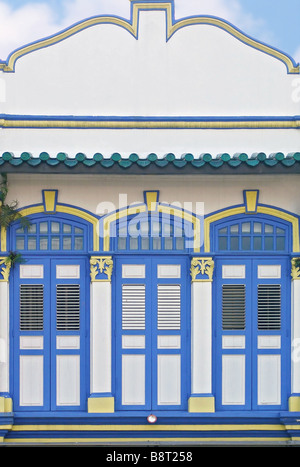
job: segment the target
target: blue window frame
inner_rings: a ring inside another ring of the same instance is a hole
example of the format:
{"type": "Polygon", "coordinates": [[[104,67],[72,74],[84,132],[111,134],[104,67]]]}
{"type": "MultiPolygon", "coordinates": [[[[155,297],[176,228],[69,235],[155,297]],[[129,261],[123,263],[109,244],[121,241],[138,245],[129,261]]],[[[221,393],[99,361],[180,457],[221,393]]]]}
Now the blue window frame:
{"type": "Polygon", "coordinates": [[[15,224],[12,239],[14,249],[21,252],[28,252],[32,253],[37,252],[42,253],[47,251],[55,253],[60,252],[82,252],[87,249],[86,226],[80,223],[70,221],[66,219],[50,218],[45,218],[33,220],[29,227],[23,227],[19,224],[15,224]]]}
{"type": "Polygon", "coordinates": [[[137,252],[144,252],[148,251],[155,252],[165,251],[174,252],[185,252],[189,250],[188,243],[188,239],[193,239],[193,232],[191,224],[182,219],[172,216],[151,213],[150,215],[139,214],[127,219],[118,221],[116,225],[116,229],[115,250],[122,252],[126,251],[137,252]]]}
{"type": "Polygon", "coordinates": [[[245,252],[249,251],[258,253],[267,252],[283,253],[289,251],[288,232],[289,227],[282,222],[266,219],[268,220],[257,217],[253,218],[243,216],[243,220],[239,219],[218,223],[215,229],[215,251],[222,252],[245,252]]]}

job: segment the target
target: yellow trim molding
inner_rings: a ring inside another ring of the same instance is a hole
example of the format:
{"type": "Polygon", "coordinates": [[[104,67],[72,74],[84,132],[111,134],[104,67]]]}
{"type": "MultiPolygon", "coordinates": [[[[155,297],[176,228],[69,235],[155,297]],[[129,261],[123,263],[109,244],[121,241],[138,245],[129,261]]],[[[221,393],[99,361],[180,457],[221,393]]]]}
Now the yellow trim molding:
{"type": "Polygon", "coordinates": [[[0,400],[0,413],[11,413],[13,409],[12,399],[8,397],[2,397],[1,395],[0,400]]]}
{"type": "Polygon", "coordinates": [[[188,401],[188,412],[193,413],[211,413],[215,412],[215,400],[213,396],[202,396],[204,397],[191,396],[188,401]]]}
{"type": "Polygon", "coordinates": [[[89,398],[88,399],[88,413],[114,413],[114,397],[91,397],[89,398]]]}
{"type": "MultiPolygon", "coordinates": [[[[300,412],[300,396],[290,396],[288,401],[289,405],[289,411],[292,412],[300,412]]],[[[299,429],[299,427],[296,428],[299,429]]]]}
{"type": "Polygon", "coordinates": [[[175,21],[174,16],[173,1],[150,2],[136,1],[132,3],[132,14],[131,21],[122,18],[111,16],[98,16],[87,19],[76,24],[56,34],[20,48],[12,53],[6,62],[0,63],[0,70],[7,72],[14,72],[16,61],[20,58],[29,53],[58,43],[85,29],[96,25],[109,24],[122,27],[130,33],[137,39],[139,26],[139,12],[145,10],[165,10],[167,30],[166,38],[169,40],[173,34],[184,27],[195,25],[206,25],[218,27],[246,45],[265,53],[276,59],[284,63],[289,73],[298,74],[300,69],[288,55],[272,47],[258,41],[248,36],[228,22],[217,17],[209,16],[194,16],[175,21]]]}

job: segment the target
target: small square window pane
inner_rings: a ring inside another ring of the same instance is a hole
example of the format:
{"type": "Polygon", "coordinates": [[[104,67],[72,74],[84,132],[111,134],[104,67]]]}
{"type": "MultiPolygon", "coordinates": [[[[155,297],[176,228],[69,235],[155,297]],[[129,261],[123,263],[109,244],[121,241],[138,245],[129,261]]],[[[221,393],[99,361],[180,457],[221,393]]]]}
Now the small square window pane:
{"type": "Polygon", "coordinates": [[[256,250],[261,250],[262,248],[262,237],[258,236],[254,236],[253,239],[253,249],[256,250]]]}
{"type": "Polygon", "coordinates": [[[83,237],[75,237],[74,242],[74,246],[75,250],[83,250],[83,237]]]}
{"type": "Polygon", "coordinates": [[[149,250],[149,238],[147,237],[141,237],[141,246],[142,250],[149,250]]]}
{"type": "Polygon", "coordinates": [[[72,238],[73,237],[65,236],[63,238],[63,250],[71,250],[72,244],[72,238]]]}
{"type": "Polygon", "coordinates": [[[185,238],[183,237],[178,237],[175,239],[176,243],[176,250],[183,250],[185,245],[185,238]]]}
{"type": "Polygon", "coordinates": [[[265,233],[267,234],[271,234],[273,233],[273,229],[274,230],[272,225],[265,224],[265,233]]]}
{"type": "Polygon", "coordinates": [[[78,227],[75,227],[74,231],[75,229],[75,234],[79,234],[83,235],[83,229],[78,227]]]}
{"type": "Polygon", "coordinates": [[[250,222],[244,222],[246,223],[242,223],[242,233],[250,233],[250,222]]]}
{"type": "Polygon", "coordinates": [[[238,233],[239,231],[239,226],[237,223],[236,225],[232,225],[230,228],[230,233],[238,233]]]}
{"type": "Polygon", "coordinates": [[[40,237],[39,242],[39,246],[40,250],[48,250],[48,237],[40,237]]]}
{"type": "Polygon", "coordinates": [[[254,233],[262,233],[262,224],[258,222],[254,222],[254,233]]]}
{"type": "Polygon", "coordinates": [[[153,221],[151,227],[152,227],[151,232],[152,235],[155,236],[159,236],[159,235],[161,231],[161,223],[156,221],[153,221]]]}
{"type": "Polygon", "coordinates": [[[137,250],[138,248],[138,238],[136,237],[130,237],[129,242],[129,246],[130,250],[137,250]]]}
{"type": "Polygon", "coordinates": [[[137,237],[139,234],[140,233],[139,228],[139,223],[135,222],[136,223],[130,223],[128,227],[128,231],[130,236],[133,237],[137,237]]]}
{"type": "MultiPolygon", "coordinates": [[[[173,238],[169,237],[165,237],[164,240],[164,249],[171,250],[173,249],[173,238]]],[[[180,238],[175,239],[178,240],[180,240],[180,238]]]]}
{"type": "Polygon", "coordinates": [[[148,221],[146,222],[142,222],[140,223],[140,227],[141,235],[144,236],[148,236],[149,234],[149,225],[148,221]]]}
{"type": "Polygon", "coordinates": [[[24,250],[25,244],[24,237],[17,237],[16,242],[16,249],[19,250],[24,250]]]}
{"type": "Polygon", "coordinates": [[[219,237],[219,250],[223,250],[223,251],[227,250],[227,237],[219,237]]]}
{"type": "Polygon", "coordinates": [[[125,250],[126,248],[126,237],[119,237],[118,240],[118,249],[121,250],[125,250]]]}
{"type": "Polygon", "coordinates": [[[60,224],[57,222],[51,222],[51,232],[54,233],[59,233],[60,229],[60,224]]]}
{"type": "Polygon", "coordinates": [[[71,233],[72,230],[72,226],[68,224],[63,224],[63,233],[71,233]]]}
{"type": "Polygon", "coordinates": [[[276,229],[276,233],[279,235],[285,235],[285,230],[277,227],[276,229]]]}
{"type": "Polygon", "coordinates": [[[231,237],[230,240],[230,250],[239,250],[239,237],[231,237]]]}
{"type": "Polygon", "coordinates": [[[39,226],[40,228],[40,233],[48,233],[48,223],[46,222],[41,222],[39,226]]]}
{"type": "Polygon", "coordinates": [[[172,226],[168,223],[164,223],[163,226],[163,235],[167,237],[171,236],[172,232],[172,226]]]}
{"type": "Polygon", "coordinates": [[[122,237],[127,237],[127,227],[125,226],[121,227],[119,229],[119,236],[122,237]]]}
{"type": "Polygon", "coordinates": [[[32,234],[36,233],[37,229],[37,225],[35,224],[31,224],[28,228],[28,232],[32,234]]]}
{"type": "Polygon", "coordinates": [[[273,250],[274,248],[274,241],[273,237],[265,237],[264,242],[264,249],[267,250],[273,250]]]}
{"type": "Polygon", "coordinates": [[[51,240],[51,249],[54,250],[59,250],[60,247],[59,242],[59,237],[52,237],[51,240]]]}
{"type": "Polygon", "coordinates": [[[251,237],[245,237],[247,236],[243,237],[242,238],[242,250],[247,250],[248,252],[251,248],[251,237]]]}
{"type": "Polygon", "coordinates": [[[227,233],[228,230],[226,226],[225,228],[220,229],[219,232],[220,235],[227,235],[228,231],[227,233]]]}
{"type": "Polygon", "coordinates": [[[20,234],[24,233],[25,229],[24,231],[24,227],[20,227],[16,229],[16,234],[20,234]]]}
{"type": "Polygon", "coordinates": [[[176,227],[175,230],[175,237],[184,237],[184,231],[182,227],[176,227]]]}
{"type": "Polygon", "coordinates": [[[152,241],[153,241],[153,250],[160,250],[161,248],[161,238],[159,237],[154,237],[152,241]]]}
{"type": "Polygon", "coordinates": [[[28,250],[36,250],[36,237],[28,237],[28,250]]]}
{"type": "Polygon", "coordinates": [[[284,251],[285,249],[285,238],[283,237],[277,237],[276,240],[276,250],[279,251],[284,251]]]}

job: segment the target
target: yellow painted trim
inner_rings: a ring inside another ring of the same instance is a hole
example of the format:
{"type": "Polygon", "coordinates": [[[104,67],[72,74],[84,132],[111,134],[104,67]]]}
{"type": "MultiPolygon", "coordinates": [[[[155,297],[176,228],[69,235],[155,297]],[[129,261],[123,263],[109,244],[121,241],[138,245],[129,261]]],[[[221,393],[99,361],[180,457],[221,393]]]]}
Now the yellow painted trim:
{"type": "Polygon", "coordinates": [[[256,212],[258,196],[258,192],[256,189],[255,191],[251,190],[246,190],[245,193],[246,209],[247,213],[254,213],[256,212]]]}
{"type": "Polygon", "coordinates": [[[215,398],[212,396],[204,396],[202,397],[190,397],[188,401],[188,412],[193,413],[211,413],[215,412],[215,398]]]}
{"type": "Polygon", "coordinates": [[[92,398],[88,398],[88,413],[114,413],[115,409],[115,406],[114,397],[90,397],[92,398]]]}
{"type": "Polygon", "coordinates": [[[121,120],[117,121],[113,120],[78,120],[80,119],[71,120],[62,118],[53,120],[40,118],[37,117],[31,120],[21,119],[8,119],[4,118],[0,119],[0,128],[11,128],[15,129],[32,128],[55,129],[59,128],[76,129],[266,129],[300,129],[300,120],[294,120],[290,121],[282,120],[270,121],[266,120],[262,121],[253,120],[241,121],[226,121],[222,120],[204,121],[192,121],[183,119],[179,121],[154,120],[121,120]]]}
{"type": "Polygon", "coordinates": [[[54,190],[44,190],[44,198],[45,206],[44,206],[46,214],[48,212],[53,212],[55,209],[55,205],[56,193],[58,193],[54,190]]]}
{"type": "Polygon", "coordinates": [[[1,233],[0,231],[1,239],[1,252],[6,252],[7,250],[7,231],[5,227],[1,227],[1,233]]]}
{"type": "MultiPolygon", "coordinates": [[[[225,432],[230,431],[248,431],[252,430],[261,431],[285,431],[285,425],[259,424],[251,424],[247,425],[243,424],[230,424],[222,425],[224,424],[183,425],[157,425],[153,424],[141,425],[113,425],[108,425],[16,425],[12,427],[12,431],[18,432],[23,431],[65,431],[63,430],[72,431],[99,431],[97,432],[106,431],[148,431],[152,432],[159,431],[205,431],[221,431],[225,432]]],[[[95,398],[98,399],[106,399],[104,398],[95,398]]]]}
{"type": "MultiPolygon", "coordinates": [[[[300,396],[291,396],[288,401],[289,407],[289,411],[292,412],[299,412],[300,410],[300,396]]],[[[299,425],[298,428],[296,429],[299,429],[299,425]]]]}
{"type": "Polygon", "coordinates": [[[146,191],[145,194],[146,202],[148,211],[155,211],[157,206],[158,198],[158,192],[156,191],[154,192],[150,191],[146,191]]]}
{"type": "Polygon", "coordinates": [[[286,66],[289,73],[300,73],[300,67],[295,65],[288,55],[256,40],[251,38],[229,23],[217,17],[201,16],[190,17],[177,21],[173,23],[173,5],[170,1],[156,3],[142,2],[133,3],[132,14],[132,22],[124,19],[112,16],[99,16],[87,19],[68,28],[54,35],[23,47],[15,51],[11,54],[7,63],[0,63],[0,69],[6,72],[10,72],[14,71],[15,64],[18,58],[36,50],[53,45],[89,27],[102,24],[110,24],[123,27],[137,39],[138,33],[139,10],[165,10],[167,22],[167,40],[180,29],[187,26],[198,25],[208,25],[220,28],[245,44],[251,47],[267,54],[283,62],[286,66]]]}
{"type": "MultiPolygon", "coordinates": [[[[87,221],[93,225],[93,247],[94,251],[98,251],[99,249],[98,222],[100,221],[96,217],[78,208],[56,204],[56,212],[69,214],[78,217],[87,221]]],[[[22,216],[29,216],[35,214],[44,213],[44,205],[40,204],[35,206],[24,208],[19,211],[22,216]]]]}
{"type": "Polygon", "coordinates": [[[165,438],[138,438],[134,437],[124,438],[56,438],[18,438],[14,439],[12,438],[5,440],[5,443],[24,443],[28,444],[49,443],[68,443],[72,444],[81,443],[102,443],[106,445],[111,442],[120,443],[133,443],[140,442],[144,443],[151,442],[162,442],[160,443],[171,442],[175,443],[182,442],[188,442],[192,443],[199,442],[218,442],[218,441],[235,443],[242,442],[254,442],[257,444],[261,442],[271,442],[286,441],[290,440],[290,436],[284,437],[273,437],[275,438],[267,437],[263,438],[251,437],[235,437],[231,438],[227,437],[218,437],[214,438],[200,437],[191,438],[185,437],[176,438],[169,437],[165,438]]]}
{"type": "MultiPolygon", "coordinates": [[[[2,397],[1,395],[0,400],[0,413],[11,413],[12,411],[12,407],[13,407],[12,403],[12,399],[7,397],[2,397]]],[[[2,429],[2,424],[1,427],[2,429]]],[[[11,426],[10,427],[11,429],[11,426]]]]}
{"type": "MultiPolygon", "coordinates": [[[[256,213],[265,214],[284,220],[288,222],[292,225],[293,241],[292,252],[299,252],[299,226],[298,219],[292,215],[275,208],[258,205],[256,213]]],[[[210,228],[212,223],[225,218],[236,215],[246,213],[245,206],[239,206],[241,207],[231,208],[209,216],[204,220],[204,231],[205,239],[204,244],[205,252],[210,252],[210,228]]]]}

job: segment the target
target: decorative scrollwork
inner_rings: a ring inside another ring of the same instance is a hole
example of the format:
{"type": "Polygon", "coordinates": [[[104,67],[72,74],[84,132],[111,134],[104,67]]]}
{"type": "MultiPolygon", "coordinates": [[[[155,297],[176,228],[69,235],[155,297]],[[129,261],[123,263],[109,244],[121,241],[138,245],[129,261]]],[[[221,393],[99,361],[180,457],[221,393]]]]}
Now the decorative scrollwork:
{"type": "Polygon", "coordinates": [[[194,257],[196,258],[192,258],[191,263],[190,273],[191,273],[192,282],[199,281],[213,281],[214,262],[212,258],[200,258],[194,257]]]}
{"type": "Polygon", "coordinates": [[[90,272],[91,280],[92,282],[99,281],[111,281],[112,274],[113,270],[113,261],[111,256],[105,256],[101,257],[91,257],[90,262],[90,272]]]}
{"type": "Polygon", "coordinates": [[[292,258],[291,263],[291,274],[292,280],[300,280],[300,258],[292,258]]]}
{"type": "Polygon", "coordinates": [[[8,282],[11,268],[11,262],[7,260],[9,259],[6,257],[0,257],[0,274],[2,275],[2,279],[0,276],[0,281],[3,282],[8,282]]]}

